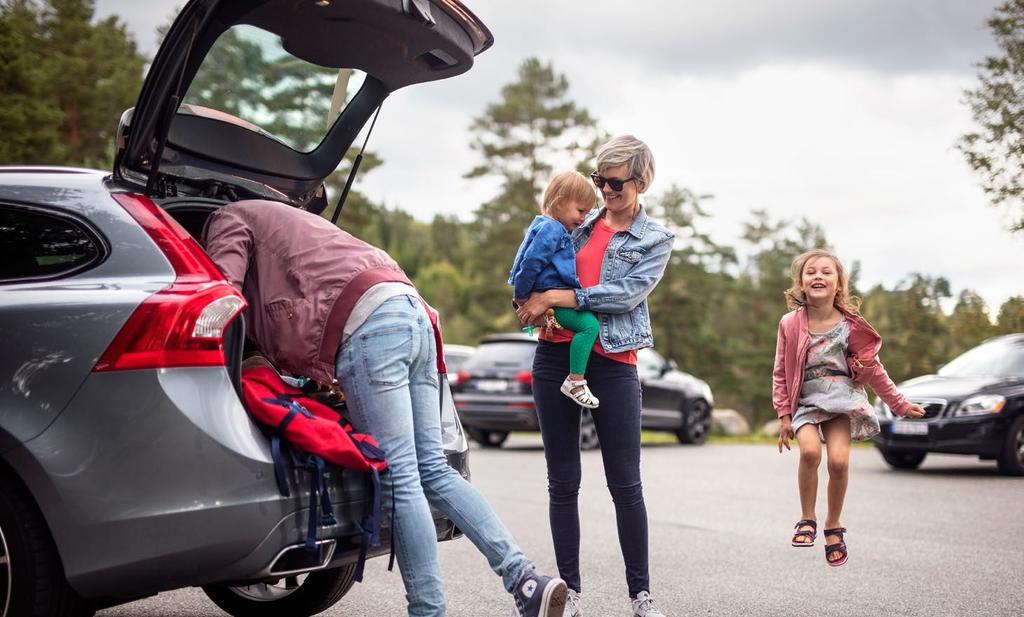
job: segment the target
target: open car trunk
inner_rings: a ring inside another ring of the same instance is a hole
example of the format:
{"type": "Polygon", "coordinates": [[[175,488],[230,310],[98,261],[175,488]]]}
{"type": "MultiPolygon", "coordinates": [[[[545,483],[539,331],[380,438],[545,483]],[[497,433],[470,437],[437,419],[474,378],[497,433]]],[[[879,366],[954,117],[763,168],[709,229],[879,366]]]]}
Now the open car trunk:
{"type": "Polygon", "coordinates": [[[250,197],[270,198],[301,207],[313,199],[325,178],[337,168],[363,126],[390,93],[404,86],[458,75],[472,67],[474,57],[494,42],[487,28],[457,0],[189,0],[169,30],[148,73],[136,106],[121,118],[113,173],[117,182],[155,197],[202,196],[233,200],[250,197]]]}

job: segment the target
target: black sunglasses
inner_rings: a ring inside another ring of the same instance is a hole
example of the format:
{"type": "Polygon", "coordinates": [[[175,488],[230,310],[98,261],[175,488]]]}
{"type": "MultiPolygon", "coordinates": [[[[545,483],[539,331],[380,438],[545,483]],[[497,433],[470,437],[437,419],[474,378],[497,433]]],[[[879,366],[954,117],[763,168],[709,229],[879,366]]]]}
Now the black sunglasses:
{"type": "Polygon", "coordinates": [[[638,178],[632,177],[624,179],[607,178],[594,171],[590,176],[593,182],[599,189],[603,189],[606,183],[614,192],[622,191],[624,184],[630,181],[636,180],[638,178]]]}

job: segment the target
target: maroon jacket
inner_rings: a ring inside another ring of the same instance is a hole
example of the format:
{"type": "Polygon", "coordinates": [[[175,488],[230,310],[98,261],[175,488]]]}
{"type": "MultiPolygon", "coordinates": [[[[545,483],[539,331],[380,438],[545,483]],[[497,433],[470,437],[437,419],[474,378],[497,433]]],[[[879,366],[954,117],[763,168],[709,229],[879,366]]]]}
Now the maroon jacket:
{"type": "Polygon", "coordinates": [[[386,253],[339,229],[321,217],[285,204],[266,200],[246,200],[226,205],[209,217],[202,235],[202,243],[215,264],[223,271],[228,281],[241,291],[248,303],[245,315],[248,333],[265,355],[281,369],[326,383],[335,380],[335,358],[346,322],[356,302],[369,287],[382,282],[400,282],[413,285],[396,262],[386,253]]]}
{"type": "MultiPolygon", "coordinates": [[[[785,315],[780,319],[773,375],[773,405],[779,417],[793,413],[799,400],[810,339],[806,309],[800,308],[785,315]]],[[[878,357],[882,342],[880,336],[861,315],[843,311],[850,328],[847,363],[853,380],[857,383],[869,385],[882,400],[898,415],[903,416],[911,405],[898,390],[889,377],[878,357]]]]}

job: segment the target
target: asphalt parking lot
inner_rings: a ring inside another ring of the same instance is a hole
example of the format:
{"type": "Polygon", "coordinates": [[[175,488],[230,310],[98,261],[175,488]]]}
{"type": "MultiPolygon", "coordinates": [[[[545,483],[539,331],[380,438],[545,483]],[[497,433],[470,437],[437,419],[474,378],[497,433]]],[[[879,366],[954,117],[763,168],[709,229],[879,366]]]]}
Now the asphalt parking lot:
{"type": "MultiPolygon", "coordinates": [[[[966,457],[932,455],[917,472],[891,472],[872,448],[853,449],[851,481],[843,523],[849,530],[850,561],[840,569],[827,567],[822,548],[800,549],[789,547],[790,529],[799,515],[795,478],[796,452],[779,455],[771,445],[710,445],[696,447],[652,443],[643,449],[643,469],[650,527],[652,592],[666,615],[769,616],[1020,616],[1024,605],[1024,555],[1019,544],[1024,521],[1024,478],[999,477],[993,464],[966,457]]],[[[513,435],[505,448],[490,451],[474,447],[471,457],[474,484],[485,494],[541,570],[555,569],[548,529],[545,472],[539,436],[513,435]]],[[[610,496],[605,489],[599,452],[584,452],[584,482],[581,499],[584,616],[603,617],[630,615],[610,496]]],[[[442,544],[440,555],[451,617],[509,614],[511,604],[499,581],[467,539],[442,544]]],[[[385,558],[368,563],[366,579],[325,615],[340,617],[404,616],[404,593],[398,572],[387,573],[385,558]]],[[[173,592],[98,613],[102,617],[223,616],[198,589],[173,592]]]]}

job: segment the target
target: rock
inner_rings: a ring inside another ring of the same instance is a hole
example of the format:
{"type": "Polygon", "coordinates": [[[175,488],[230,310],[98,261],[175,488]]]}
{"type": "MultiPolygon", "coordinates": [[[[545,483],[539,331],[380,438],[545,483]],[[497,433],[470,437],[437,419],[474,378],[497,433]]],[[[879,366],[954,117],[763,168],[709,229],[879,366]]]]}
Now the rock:
{"type": "Polygon", "coordinates": [[[780,420],[774,419],[764,424],[761,428],[761,432],[766,435],[777,437],[779,433],[780,424],[780,420]]]}
{"type": "Polygon", "coordinates": [[[747,435],[750,431],[750,427],[746,418],[736,411],[731,409],[714,409],[712,413],[713,426],[721,429],[727,435],[747,435]]]}

